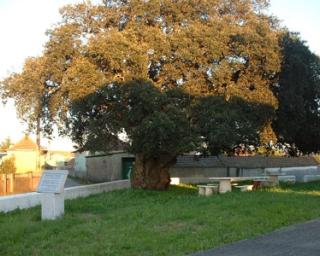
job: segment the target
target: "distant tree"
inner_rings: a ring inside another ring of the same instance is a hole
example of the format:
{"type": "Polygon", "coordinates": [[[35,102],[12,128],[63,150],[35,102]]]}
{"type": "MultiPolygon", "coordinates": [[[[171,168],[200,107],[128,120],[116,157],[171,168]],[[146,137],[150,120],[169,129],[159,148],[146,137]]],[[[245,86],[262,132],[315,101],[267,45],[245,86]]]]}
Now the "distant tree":
{"type": "MultiPolygon", "coordinates": [[[[43,127],[49,127],[54,122],[61,124],[69,121],[69,111],[74,102],[95,94],[109,86],[126,84],[131,81],[149,81],[161,92],[165,94],[177,88],[189,97],[220,96],[227,101],[235,97],[250,103],[269,105],[273,108],[277,108],[277,101],[269,87],[273,84],[280,66],[280,58],[278,40],[279,32],[275,21],[265,13],[268,0],[246,0],[240,1],[208,0],[178,1],[168,0],[142,1],[106,0],[101,4],[93,5],[88,2],[75,5],[68,5],[61,9],[62,22],[48,32],[49,40],[45,46],[44,55],[33,60],[41,64],[38,69],[29,68],[30,64],[26,63],[22,73],[11,76],[1,84],[4,97],[12,97],[18,105],[25,107],[30,103],[32,115],[26,116],[29,123],[33,123],[41,117],[43,127]],[[25,81],[29,85],[25,88],[22,86],[25,81]],[[26,88],[32,86],[29,92],[26,88]]],[[[166,132],[167,122],[171,122],[174,114],[180,119],[180,112],[168,111],[152,117],[158,119],[162,132],[172,139],[175,132],[169,136],[166,132]]],[[[265,120],[265,126],[259,134],[261,140],[269,140],[272,135],[270,124],[272,118],[267,114],[261,113],[265,120]]],[[[142,157],[142,165],[151,169],[161,162],[161,157],[153,159],[142,157]]],[[[150,185],[135,183],[137,187],[166,188],[168,181],[166,177],[161,184],[154,183],[150,185]]],[[[105,131],[107,138],[118,133],[110,133],[106,125],[105,131]]],[[[154,138],[147,144],[162,144],[154,138]]],[[[139,180],[144,180],[145,171],[137,170],[142,176],[139,180]]],[[[133,138],[139,135],[125,131],[133,138]]],[[[95,110],[95,102],[91,100],[91,108],[95,110]]],[[[82,119],[86,125],[91,125],[89,120],[82,119]]],[[[86,145],[97,146],[87,141],[86,145]]],[[[142,102],[146,104],[153,97],[142,102]]],[[[83,124],[82,129],[88,128],[83,124]]]]}
{"type": "Polygon", "coordinates": [[[12,174],[16,172],[15,159],[14,157],[8,157],[10,158],[5,158],[1,161],[0,166],[0,173],[5,174],[12,174]]]}
{"type": "Polygon", "coordinates": [[[12,144],[12,142],[10,138],[11,137],[6,137],[8,138],[4,138],[6,139],[0,143],[0,151],[2,151],[6,152],[12,144]]]}
{"type": "Polygon", "coordinates": [[[277,117],[274,126],[276,132],[281,142],[285,142],[296,145],[301,151],[306,153],[311,152],[315,152],[320,150],[320,65],[320,59],[317,55],[313,54],[301,39],[299,34],[287,32],[282,36],[281,44],[283,51],[283,60],[281,70],[279,77],[279,84],[274,90],[279,102],[279,107],[277,111],[277,117]]]}
{"type": "Polygon", "coordinates": [[[37,144],[40,149],[40,134],[42,130],[48,134],[52,131],[49,115],[48,102],[51,90],[49,79],[49,75],[46,70],[46,62],[44,57],[40,57],[36,58],[28,58],[25,62],[22,73],[15,73],[1,82],[2,86],[0,92],[0,94],[5,101],[10,98],[14,99],[18,117],[29,125],[29,130],[35,132],[37,136],[37,144]],[[41,119],[43,124],[41,127],[41,119]]]}

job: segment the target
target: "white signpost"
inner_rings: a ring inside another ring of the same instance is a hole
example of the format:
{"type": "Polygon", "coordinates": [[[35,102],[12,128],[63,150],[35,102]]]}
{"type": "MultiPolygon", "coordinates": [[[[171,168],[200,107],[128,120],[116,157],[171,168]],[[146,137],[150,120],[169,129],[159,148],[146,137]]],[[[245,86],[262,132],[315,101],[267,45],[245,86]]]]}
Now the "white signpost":
{"type": "Polygon", "coordinates": [[[43,172],[37,190],[37,192],[41,193],[41,212],[42,220],[54,220],[63,215],[64,213],[64,186],[67,178],[68,172],[67,170],[47,170],[43,172]]]}

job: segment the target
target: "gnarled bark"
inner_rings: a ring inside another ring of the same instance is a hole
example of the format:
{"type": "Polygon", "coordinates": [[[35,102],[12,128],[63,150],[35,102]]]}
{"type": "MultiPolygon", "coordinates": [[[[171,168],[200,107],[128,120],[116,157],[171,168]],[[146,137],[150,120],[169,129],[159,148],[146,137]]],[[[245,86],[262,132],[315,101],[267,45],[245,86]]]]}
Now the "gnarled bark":
{"type": "Polygon", "coordinates": [[[170,184],[170,180],[169,169],[175,162],[177,156],[161,155],[159,157],[149,158],[142,154],[137,154],[135,162],[134,170],[131,182],[132,183],[132,187],[136,188],[151,189],[160,190],[164,190],[168,188],[170,184]]]}

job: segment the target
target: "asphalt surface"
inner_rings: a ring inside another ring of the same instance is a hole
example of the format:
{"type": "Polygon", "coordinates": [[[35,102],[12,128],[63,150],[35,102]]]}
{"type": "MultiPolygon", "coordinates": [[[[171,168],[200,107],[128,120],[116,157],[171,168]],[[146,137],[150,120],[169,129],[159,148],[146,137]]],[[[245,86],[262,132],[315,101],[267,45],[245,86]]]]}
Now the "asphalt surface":
{"type": "Polygon", "coordinates": [[[76,186],[80,186],[84,184],[82,184],[78,181],[69,177],[68,176],[64,187],[66,188],[76,186]]]}
{"type": "Polygon", "coordinates": [[[198,253],[192,254],[192,256],[320,256],[320,219],[311,221],[301,224],[295,225],[280,229],[271,233],[251,239],[241,241],[221,247],[198,253]]]}

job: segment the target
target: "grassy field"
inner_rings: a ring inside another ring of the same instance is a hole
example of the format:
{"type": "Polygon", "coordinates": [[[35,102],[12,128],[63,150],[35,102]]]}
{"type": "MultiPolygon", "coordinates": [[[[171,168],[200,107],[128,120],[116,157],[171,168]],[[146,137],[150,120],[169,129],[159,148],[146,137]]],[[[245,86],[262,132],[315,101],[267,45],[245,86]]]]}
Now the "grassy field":
{"type": "Polygon", "coordinates": [[[8,214],[0,214],[0,255],[91,255],[183,255],[266,233],[281,227],[319,217],[320,213],[320,183],[314,183],[286,186],[276,189],[243,193],[235,192],[209,197],[198,197],[195,187],[172,187],[169,191],[163,192],[135,190],[124,190],[106,193],[86,198],[66,202],[65,216],[61,220],[40,222],[40,207],[28,210],[18,211],[8,214]]]}

